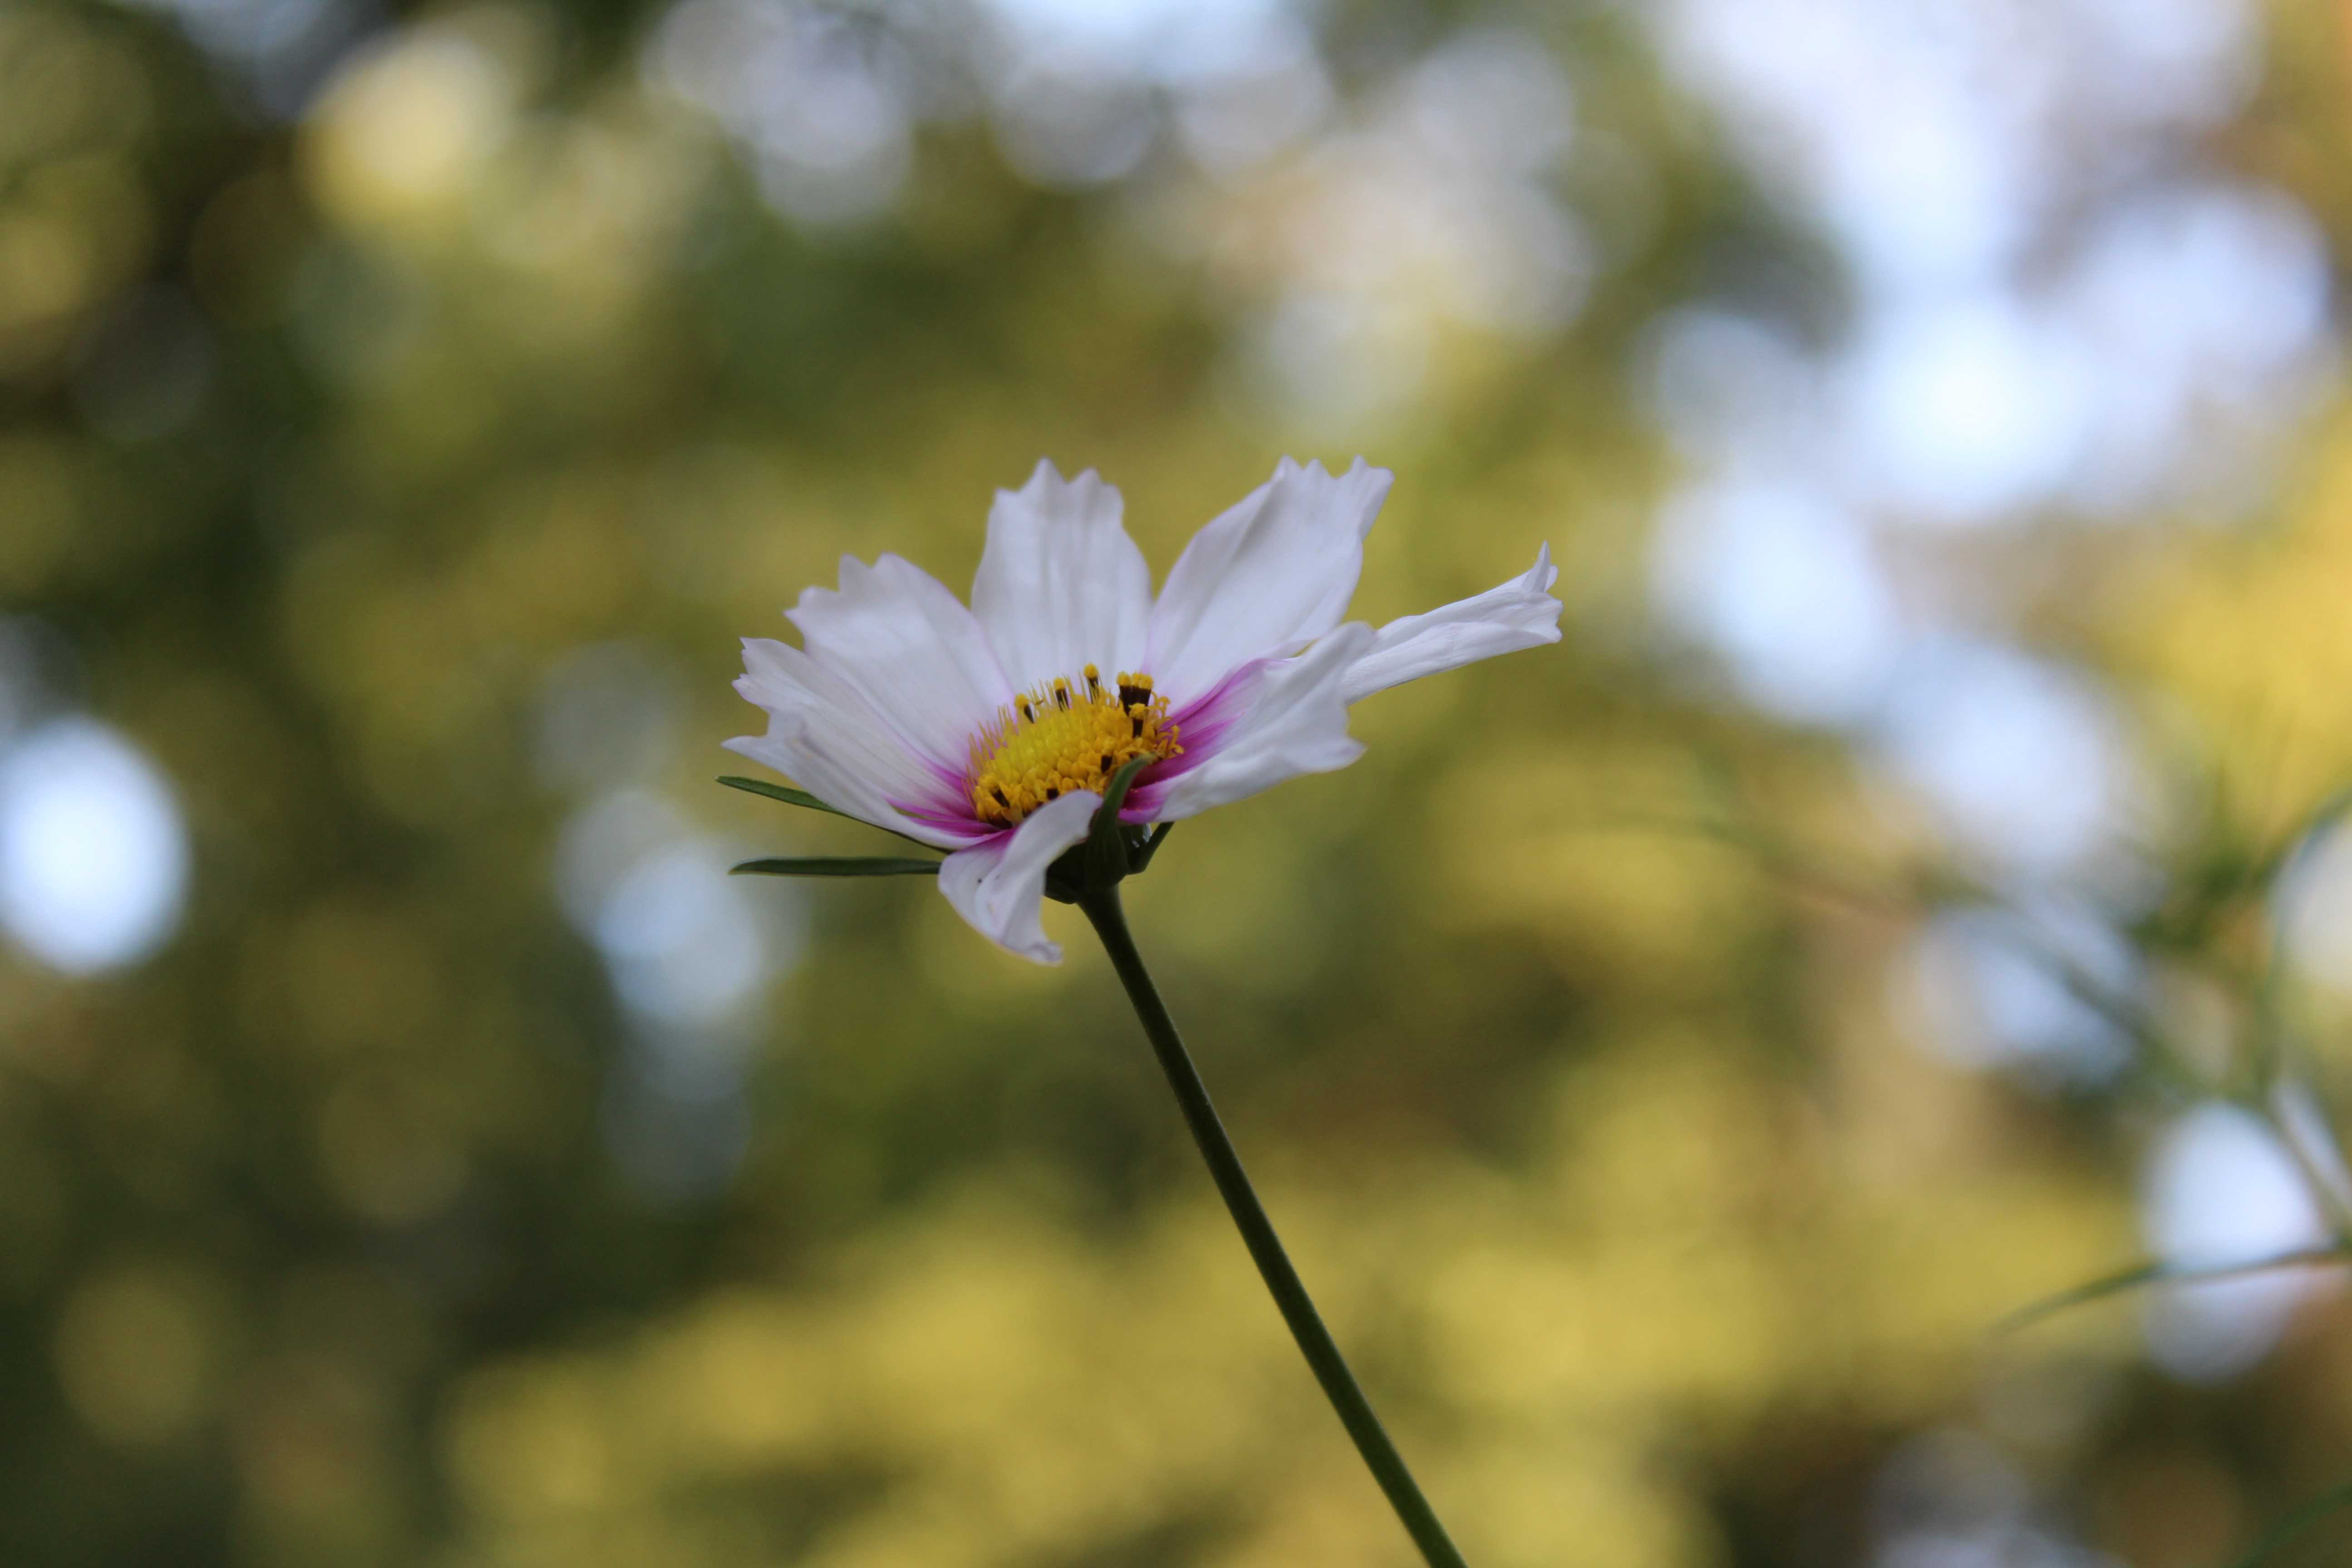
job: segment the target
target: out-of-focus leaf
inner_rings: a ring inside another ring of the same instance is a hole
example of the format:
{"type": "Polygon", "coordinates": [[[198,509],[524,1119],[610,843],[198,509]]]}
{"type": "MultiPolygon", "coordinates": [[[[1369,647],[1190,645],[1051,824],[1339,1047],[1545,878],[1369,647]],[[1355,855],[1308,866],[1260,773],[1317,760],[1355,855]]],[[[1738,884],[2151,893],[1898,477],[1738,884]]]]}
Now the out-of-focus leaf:
{"type": "Polygon", "coordinates": [[[2283,1517],[2243,1555],[2233,1561],[2230,1568],[2259,1568],[2315,1525],[2329,1515],[2352,1505],[2352,1482],[2347,1482],[2312,1499],[2283,1517]]]}
{"type": "Polygon", "coordinates": [[[2239,1278],[2286,1268],[2352,1264],[2352,1250],[2338,1243],[2228,1265],[2180,1268],[2156,1261],[2102,1278],[2045,1298],[2012,1312],[1996,1323],[1993,1332],[2002,1334],[2016,1331],[2055,1313],[2115,1294],[2157,1284],[2189,1283],[2239,1278]]]}

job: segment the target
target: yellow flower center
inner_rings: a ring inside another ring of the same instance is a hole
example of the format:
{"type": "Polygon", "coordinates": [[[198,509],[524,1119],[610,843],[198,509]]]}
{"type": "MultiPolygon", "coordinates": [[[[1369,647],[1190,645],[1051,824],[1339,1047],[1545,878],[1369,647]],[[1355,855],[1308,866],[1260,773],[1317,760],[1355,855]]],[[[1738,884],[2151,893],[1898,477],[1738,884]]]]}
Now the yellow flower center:
{"type": "Polygon", "coordinates": [[[970,753],[971,795],[982,821],[1010,827],[1046,803],[1072,791],[1102,792],[1120,767],[1138,757],[1166,758],[1181,752],[1177,728],[1166,722],[1168,699],[1153,694],[1150,676],[1122,672],[1113,687],[1104,685],[1097,666],[1087,665],[1079,682],[1059,678],[1022,695],[971,740],[970,753]]]}

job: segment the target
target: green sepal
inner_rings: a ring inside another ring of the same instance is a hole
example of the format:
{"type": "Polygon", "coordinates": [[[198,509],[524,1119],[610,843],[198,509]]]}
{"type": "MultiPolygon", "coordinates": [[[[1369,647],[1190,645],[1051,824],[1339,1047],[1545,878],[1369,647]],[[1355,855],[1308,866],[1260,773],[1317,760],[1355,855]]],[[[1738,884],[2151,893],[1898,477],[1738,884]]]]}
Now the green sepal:
{"type": "Polygon", "coordinates": [[[1087,878],[1089,887],[1111,886],[1132,870],[1129,849],[1118,817],[1135,777],[1146,767],[1160,760],[1149,755],[1130,759],[1118,769],[1107,784],[1101,803],[1092,819],[1087,847],[1087,878]]]}
{"type": "Polygon", "coordinates": [[[1062,903],[1078,903],[1091,891],[1100,891],[1141,870],[1160,838],[1165,837],[1167,824],[1149,835],[1142,826],[1124,825],[1118,819],[1136,776],[1159,759],[1147,756],[1131,759],[1118,769],[1106,784],[1101,803],[1091,819],[1088,838],[1060,855],[1047,869],[1045,895],[1062,903]]]}
{"type": "Polygon", "coordinates": [[[1155,826],[1134,847],[1130,858],[1130,874],[1139,874],[1146,869],[1174,826],[1173,822],[1161,822],[1155,826]]]}
{"type": "Polygon", "coordinates": [[[756,875],[843,878],[921,875],[937,876],[941,861],[908,858],[888,857],[845,858],[818,857],[762,858],[740,863],[731,868],[730,875],[756,875]]]}

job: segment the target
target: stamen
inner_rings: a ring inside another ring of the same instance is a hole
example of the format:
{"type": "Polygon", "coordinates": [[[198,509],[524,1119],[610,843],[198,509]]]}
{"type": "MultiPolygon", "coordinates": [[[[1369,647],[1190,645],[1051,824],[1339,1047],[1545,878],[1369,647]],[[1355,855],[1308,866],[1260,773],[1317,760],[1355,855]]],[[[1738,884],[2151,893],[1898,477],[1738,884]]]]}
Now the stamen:
{"type": "Polygon", "coordinates": [[[970,792],[976,815],[991,825],[1011,826],[1042,805],[1073,791],[1103,791],[1119,768],[1139,758],[1165,759],[1181,752],[1176,726],[1167,723],[1168,700],[1155,695],[1150,676],[1122,671],[1108,688],[1097,668],[1089,664],[1080,672],[1084,687],[1060,677],[1020,695],[971,742],[970,792]]]}

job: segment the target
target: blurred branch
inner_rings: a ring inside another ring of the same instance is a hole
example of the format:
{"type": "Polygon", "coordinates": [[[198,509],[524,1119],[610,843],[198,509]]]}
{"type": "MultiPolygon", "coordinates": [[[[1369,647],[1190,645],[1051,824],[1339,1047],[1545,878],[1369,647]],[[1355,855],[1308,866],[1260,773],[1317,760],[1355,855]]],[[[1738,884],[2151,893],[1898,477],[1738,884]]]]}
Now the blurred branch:
{"type": "MultiPolygon", "coordinates": [[[[1743,852],[1767,870],[1803,889],[1868,911],[1904,918],[1915,916],[1923,903],[1935,901],[1931,884],[1915,888],[1880,886],[1834,871],[1751,825],[1711,817],[1630,813],[1591,824],[1586,830],[1602,834],[1626,832],[1706,838],[1743,852]]],[[[1979,891],[1978,896],[1990,902],[1990,894],[1979,891]]]]}
{"type": "Polygon", "coordinates": [[[1660,816],[1627,816],[1595,826],[1596,831],[1643,831],[1706,837],[1744,852],[1769,872],[1803,888],[1880,914],[1911,918],[1927,909],[1965,906],[1996,912],[2014,921],[2019,951],[2048,970],[2070,994],[2126,1036],[2139,1047],[2141,1066],[2152,1069],[2172,1090],[2192,1100],[2213,1092],[2158,1021],[2136,998],[2123,994],[2074,958],[2042,941],[2033,923],[1991,889],[1952,871],[1937,869],[1916,873],[1910,885],[1876,886],[1824,868],[1818,861],[1756,826],[1726,820],[1660,816]]]}
{"type": "MultiPolygon", "coordinates": [[[[2177,1092],[2193,1100],[2218,1093],[2262,1120],[2291,1159],[2335,1239],[2330,1246],[2204,1274],[2175,1272],[2155,1264],[2101,1280],[2023,1310],[2000,1325],[2004,1332],[2054,1310],[2117,1290],[2165,1279],[2219,1277],[2274,1268],[2340,1261],[2352,1252],[2352,1196],[2337,1175],[2334,1149],[2320,1152],[2282,1102],[2293,1044],[2279,1001],[2286,963],[2282,922],[2273,919],[2268,961],[2247,1002],[2252,1023],[2252,1081],[2210,1085],[2148,1007],[2041,936],[2032,920],[1990,889],[1950,872],[1923,872],[1910,888],[1876,888],[1831,870],[1751,822],[1660,816],[1628,817],[1610,826],[1705,837],[1741,850],[1775,874],[1867,908],[1906,914],[1940,904],[1969,904],[1999,914],[2014,925],[2019,951],[2048,970],[2071,996],[2125,1034],[2139,1049],[2139,1061],[2177,1092]]],[[[2352,810],[2352,786],[2332,794],[2294,834],[2251,864],[2223,897],[2235,898],[2252,887],[2274,902],[2276,885],[2314,841],[2352,810]]],[[[2321,1105],[2317,1121],[2332,1140],[2332,1122],[2321,1105]]]]}
{"type": "MultiPolygon", "coordinates": [[[[2352,786],[2331,793],[2293,834],[2261,858],[2259,888],[2271,909],[2266,959],[2250,999],[2253,1081],[2244,1101],[2271,1126],[2309,1187],[2340,1245],[2352,1245],[2352,1198],[2340,1177],[2341,1156],[2332,1146],[2323,1153],[2310,1146],[2309,1130],[2287,1111],[2284,1100],[2295,1045],[2283,1000],[2289,970],[2285,922],[2275,909],[2280,884],[2299,865],[2314,845],[2352,810],[2352,786]]],[[[2332,1145],[2333,1121],[2315,1088],[2306,1087],[2319,1127],[2332,1145]]],[[[2316,1080],[2310,1074],[2296,1079],[2306,1086],[2316,1080]]]]}
{"type": "MultiPolygon", "coordinates": [[[[2259,1083],[2266,1089],[2280,1075],[2288,1044],[2280,1000],[2288,970],[2284,924],[2273,912],[2264,967],[2253,994],[2256,1055],[2254,1063],[2259,1083]]],[[[2248,878],[2273,905],[2280,883],[2305,856],[2315,840],[2331,829],[2352,806],[2352,786],[2328,795],[2306,821],[2248,868],[2248,878]]]]}

